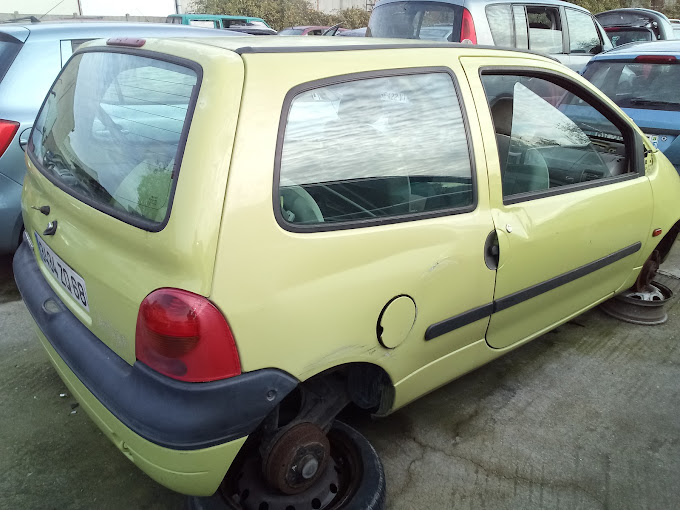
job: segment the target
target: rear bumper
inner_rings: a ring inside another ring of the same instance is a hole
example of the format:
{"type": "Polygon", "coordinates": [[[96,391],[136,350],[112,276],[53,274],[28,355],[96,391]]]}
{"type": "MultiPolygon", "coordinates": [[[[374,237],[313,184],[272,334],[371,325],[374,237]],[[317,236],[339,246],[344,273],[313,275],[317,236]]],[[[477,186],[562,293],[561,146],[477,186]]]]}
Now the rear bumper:
{"type": "Polygon", "coordinates": [[[40,339],[61,377],[87,412],[118,448],[153,478],[170,488],[187,494],[208,495],[214,492],[244,441],[263,419],[299,383],[296,379],[278,370],[270,369],[247,373],[230,379],[208,383],[185,383],[162,376],[139,362],[131,366],[95,337],[62,303],[44,278],[33,251],[24,241],[15,254],[13,265],[16,282],[26,305],[38,326],[40,339]]]}

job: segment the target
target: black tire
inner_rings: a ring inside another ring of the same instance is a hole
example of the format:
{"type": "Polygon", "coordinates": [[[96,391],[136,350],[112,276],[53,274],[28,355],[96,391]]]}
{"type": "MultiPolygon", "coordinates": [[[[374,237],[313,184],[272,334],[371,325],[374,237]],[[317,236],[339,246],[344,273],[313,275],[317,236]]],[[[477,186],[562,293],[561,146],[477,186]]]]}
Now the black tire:
{"type": "MultiPolygon", "coordinates": [[[[347,424],[336,420],[329,434],[329,439],[333,444],[333,437],[337,435],[351,442],[362,464],[362,475],[355,488],[354,492],[340,508],[344,510],[380,510],[384,508],[386,493],[386,483],[383,466],[375,449],[365,437],[347,424]]],[[[219,490],[211,497],[199,497],[189,496],[186,501],[185,510],[243,510],[240,505],[227,500],[219,490]]]]}

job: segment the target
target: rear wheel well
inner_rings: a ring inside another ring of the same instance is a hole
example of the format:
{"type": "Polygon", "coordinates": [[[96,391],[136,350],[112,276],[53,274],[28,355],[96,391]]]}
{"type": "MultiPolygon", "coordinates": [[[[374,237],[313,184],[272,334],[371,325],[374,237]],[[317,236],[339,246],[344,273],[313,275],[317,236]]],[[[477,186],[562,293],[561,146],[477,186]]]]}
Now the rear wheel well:
{"type": "Polygon", "coordinates": [[[674,224],[658,244],[656,248],[659,253],[661,262],[665,261],[677,237],[680,232],[680,220],[674,224]]]}
{"type": "Polygon", "coordinates": [[[392,408],[394,401],[394,386],[387,372],[377,365],[369,363],[349,363],[344,365],[337,366],[315,375],[299,384],[272,410],[249,436],[235,460],[230,467],[225,479],[235,476],[236,468],[245,457],[258,455],[264,465],[269,466],[273,451],[278,451],[280,438],[290,436],[288,432],[303,424],[316,426],[324,434],[329,432],[333,426],[336,416],[350,403],[377,416],[386,415],[392,408]]]}
{"type": "Polygon", "coordinates": [[[378,416],[383,416],[389,413],[394,403],[394,386],[387,372],[380,366],[371,363],[357,362],[337,366],[315,375],[299,384],[290,394],[285,397],[279,405],[280,420],[286,422],[295,420],[302,409],[307,394],[322,385],[331,384],[335,392],[344,392],[347,400],[361,409],[378,416]]]}

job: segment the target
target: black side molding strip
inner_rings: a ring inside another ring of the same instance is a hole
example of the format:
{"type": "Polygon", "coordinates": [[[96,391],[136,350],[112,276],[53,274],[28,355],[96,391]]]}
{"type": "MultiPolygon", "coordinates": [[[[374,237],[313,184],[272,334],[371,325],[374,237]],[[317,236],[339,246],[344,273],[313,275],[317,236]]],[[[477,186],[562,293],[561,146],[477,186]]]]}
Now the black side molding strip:
{"type": "Polygon", "coordinates": [[[427,328],[424,340],[428,341],[459,328],[490,316],[494,313],[504,310],[585,276],[635,253],[641,249],[641,241],[594,261],[545,281],[508,295],[492,302],[473,309],[431,325],[427,328]]]}
{"type": "Polygon", "coordinates": [[[429,326],[426,331],[425,336],[426,341],[430,340],[459,328],[489,316],[493,313],[494,303],[489,303],[481,306],[429,326]]]}

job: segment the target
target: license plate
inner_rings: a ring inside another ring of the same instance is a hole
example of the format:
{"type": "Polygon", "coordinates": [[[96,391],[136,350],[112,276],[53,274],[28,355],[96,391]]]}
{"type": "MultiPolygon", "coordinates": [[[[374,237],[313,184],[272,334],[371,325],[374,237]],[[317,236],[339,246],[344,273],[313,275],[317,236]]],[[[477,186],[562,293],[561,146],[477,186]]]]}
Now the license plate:
{"type": "Polygon", "coordinates": [[[64,262],[41,238],[36,231],[34,233],[39,253],[42,261],[45,266],[53,275],[65,290],[84,308],[89,312],[89,303],[84,279],[64,262]]]}

